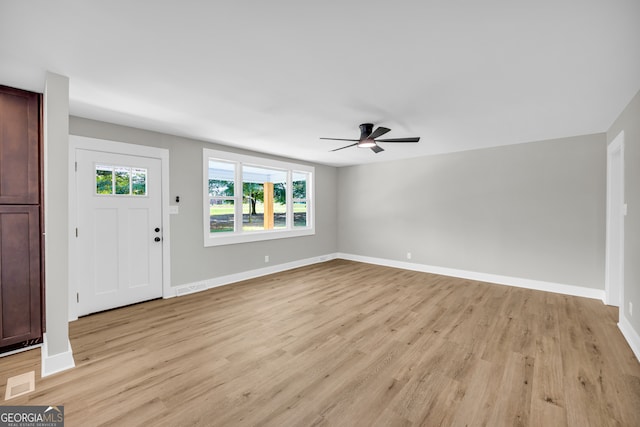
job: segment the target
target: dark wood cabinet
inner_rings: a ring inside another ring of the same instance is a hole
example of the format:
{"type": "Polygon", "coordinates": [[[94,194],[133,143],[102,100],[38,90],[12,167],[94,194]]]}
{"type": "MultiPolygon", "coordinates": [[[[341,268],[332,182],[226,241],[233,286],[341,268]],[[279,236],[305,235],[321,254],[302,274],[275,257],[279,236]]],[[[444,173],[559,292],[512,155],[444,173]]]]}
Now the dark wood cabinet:
{"type": "Polygon", "coordinates": [[[36,339],[41,336],[41,291],[40,268],[40,224],[39,206],[35,205],[17,206],[0,205],[0,300],[1,304],[0,323],[0,348],[15,344],[36,339]]]}
{"type": "Polygon", "coordinates": [[[6,351],[36,343],[41,342],[43,329],[43,300],[42,245],[41,230],[42,226],[41,157],[41,94],[0,86],[0,352],[6,351]]]}
{"type": "Polygon", "coordinates": [[[40,164],[39,160],[40,138],[39,124],[40,110],[39,103],[40,95],[35,93],[0,86],[0,204],[40,204],[39,179],[40,164]]]}

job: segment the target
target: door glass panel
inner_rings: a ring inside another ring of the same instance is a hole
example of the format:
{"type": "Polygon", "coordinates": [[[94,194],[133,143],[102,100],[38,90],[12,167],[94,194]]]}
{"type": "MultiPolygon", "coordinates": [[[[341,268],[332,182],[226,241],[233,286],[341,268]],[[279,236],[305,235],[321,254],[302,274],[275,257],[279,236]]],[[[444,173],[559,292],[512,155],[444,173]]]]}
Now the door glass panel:
{"type": "Polygon", "coordinates": [[[96,172],[95,176],[96,182],[96,194],[103,195],[122,195],[147,196],[147,169],[143,168],[133,168],[120,166],[106,165],[96,165],[96,172]]]}
{"type": "Polygon", "coordinates": [[[96,194],[113,194],[113,189],[112,185],[113,179],[113,168],[109,166],[97,165],[96,168],[96,194]]]}
{"type": "Polygon", "coordinates": [[[147,170],[140,168],[132,168],[132,195],[146,195],[147,193],[146,183],[147,179],[147,170]]]}
{"type": "Polygon", "coordinates": [[[130,169],[128,168],[117,167],[115,170],[115,194],[126,195],[130,194],[130,169]]]}

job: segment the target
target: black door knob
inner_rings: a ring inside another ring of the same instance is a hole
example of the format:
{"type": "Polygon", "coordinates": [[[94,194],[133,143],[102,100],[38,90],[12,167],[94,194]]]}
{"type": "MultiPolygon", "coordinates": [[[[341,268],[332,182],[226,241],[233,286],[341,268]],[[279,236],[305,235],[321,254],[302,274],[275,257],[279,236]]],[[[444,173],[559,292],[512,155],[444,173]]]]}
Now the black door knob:
{"type": "Polygon", "coordinates": [[[157,232],[161,231],[160,230],[159,226],[158,228],[157,226],[154,231],[157,232]]]}
{"type": "Polygon", "coordinates": [[[154,240],[156,242],[160,242],[161,240],[161,238],[159,237],[155,237],[154,240]]]}

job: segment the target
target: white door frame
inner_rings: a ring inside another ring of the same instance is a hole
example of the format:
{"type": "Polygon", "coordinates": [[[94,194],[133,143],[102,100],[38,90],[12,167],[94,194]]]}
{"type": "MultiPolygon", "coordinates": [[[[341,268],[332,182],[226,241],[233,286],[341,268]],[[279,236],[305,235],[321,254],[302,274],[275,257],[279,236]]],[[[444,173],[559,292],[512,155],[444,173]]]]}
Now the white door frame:
{"type": "Polygon", "coordinates": [[[622,307],[624,302],[624,217],[626,209],[624,187],[624,131],[621,131],[607,147],[607,182],[606,235],[605,282],[605,304],[622,307]],[[613,196],[614,191],[619,191],[620,199],[617,204],[613,196]],[[616,252],[620,259],[615,259],[616,252]],[[619,236],[615,231],[619,229],[619,236]],[[620,162],[615,166],[614,162],[620,162]],[[614,176],[615,172],[620,176],[614,176]],[[614,280],[616,276],[618,280],[614,280]]]}
{"type": "Polygon", "coordinates": [[[169,208],[169,150],[161,148],[138,145],[99,139],[70,135],[69,166],[69,246],[69,321],[77,320],[77,297],[78,287],[76,273],[74,265],[78,259],[78,252],[75,233],[78,218],[75,165],[76,149],[82,149],[127,155],[140,156],[161,159],[161,185],[162,227],[163,231],[162,242],[163,253],[162,258],[162,287],[163,299],[170,296],[170,231],[169,208]]]}

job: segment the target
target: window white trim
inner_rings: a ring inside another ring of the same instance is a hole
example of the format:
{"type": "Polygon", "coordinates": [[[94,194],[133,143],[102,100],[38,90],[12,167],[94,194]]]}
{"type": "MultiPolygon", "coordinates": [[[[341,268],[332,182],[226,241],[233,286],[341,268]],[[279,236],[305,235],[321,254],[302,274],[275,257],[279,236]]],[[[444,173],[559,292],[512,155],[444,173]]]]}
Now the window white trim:
{"type": "Polygon", "coordinates": [[[203,148],[203,225],[204,247],[295,237],[315,235],[315,206],[314,202],[315,188],[314,178],[315,174],[315,168],[311,166],[228,152],[203,148]],[[292,184],[287,186],[287,227],[282,229],[276,229],[260,231],[243,231],[237,222],[242,220],[242,165],[279,169],[286,171],[287,182],[291,184],[294,171],[308,173],[307,192],[307,227],[294,227],[293,214],[293,205],[292,184]],[[236,192],[234,199],[236,224],[234,232],[218,233],[214,234],[210,232],[209,162],[210,159],[235,163],[235,188],[241,190],[236,192]]]}

